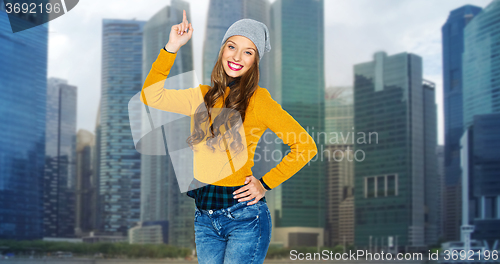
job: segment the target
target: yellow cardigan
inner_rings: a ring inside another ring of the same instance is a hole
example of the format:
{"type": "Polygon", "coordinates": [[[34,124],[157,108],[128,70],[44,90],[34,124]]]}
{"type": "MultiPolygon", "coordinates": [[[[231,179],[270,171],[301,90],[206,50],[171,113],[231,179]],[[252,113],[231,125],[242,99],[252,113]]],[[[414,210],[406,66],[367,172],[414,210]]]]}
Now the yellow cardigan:
{"type": "MultiPolygon", "coordinates": [[[[225,172],[229,176],[218,179],[213,178],[204,180],[202,176],[196,176],[206,171],[213,170],[211,160],[224,157],[210,154],[204,158],[195,158],[194,170],[195,178],[208,184],[223,186],[240,186],[244,184],[245,177],[253,174],[251,170],[254,164],[254,156],[258,141],[267,128],[271,129],[286,144],[290,146],[290,151],[277,166],[264,175],[262,179],[270,188],[275,188],[295,174],[311,160],[317,153],[317,147],[313,139],[302,126],[275,101],[267,90],[259,86],[252,96],[246,111],[246,116],[240,134],[245,136],[241,141],[247,145],[247,155],[238,155],[246,159],[241,164],[235,172],[233,163],[224,169],[234,169],[225,172]]],[[[164,84],[176,57],[177,53],[170,53],[162,49],[151,69],[144,83],[141,94],[141,102],[149,106],[160,110],[188,115],[192,115],[211,86],[201,84],[197,87],[181,90],[164,89],[164,84]]],[[[219,99],[213,108],[222,107],[222,100],[219,99]]],[[[237,162],[236,157],[231,157],[229,151],[226,149],[228,158],[237,162]]],[[[194,118],[191,116],[191,133],[193,126],[194,118]]],[[[229,94],[229,87],[226,87],[226,95],[229,94]]]]}

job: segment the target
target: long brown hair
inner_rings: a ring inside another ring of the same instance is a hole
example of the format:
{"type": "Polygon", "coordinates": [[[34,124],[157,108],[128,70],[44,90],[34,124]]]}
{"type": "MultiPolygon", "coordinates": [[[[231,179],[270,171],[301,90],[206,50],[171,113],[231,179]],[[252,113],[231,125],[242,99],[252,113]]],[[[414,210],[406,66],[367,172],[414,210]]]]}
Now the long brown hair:
{"type": "MultiPolygon", "coordinates": [[[[246,110],[253,94],[257,89],[260,77],[259,70],[259,55],[256,51],[254,63],[247,72],[241,76],[234,79],[235,83],[230,87],[230,91],[225,100],[221,110],[210,126],[211,137],[206,138],[206,144],[213,152],[215,149],[212,145],[216,143],[220,146],[220,140],[223,139],[225,145],[226,133],[237,141],[231,140],[230,146],[238,152],[242,150],[241,137],[238,131],[245,119],[246,110]],[[226,131],[223,137],[219,137],[219,142],[216,142],[216,138],[221,134],[220,128],[224,126],[226,131]]],[[[222,55],[227,44],[227,39],[219,51],[218,58],[213,69],[211,76],[211,84],[210,88],[204,97],[204,103],[200,104],[194,114],[194,132],[187,138],[186,143],[194,150],[193,145],[197,144],[205,140],[207,128],[206,127],[211,123],[206,121],[211,119],[214,114],[210,115],[217,101],[225,96],[225,91],[231,79],[226,73],[223,66],[222,55]],[[205,130],[201,126],[201,124],[206,122],[205,130]]],[[[225,149],[230,147],[226,145],[225,149]]]]}

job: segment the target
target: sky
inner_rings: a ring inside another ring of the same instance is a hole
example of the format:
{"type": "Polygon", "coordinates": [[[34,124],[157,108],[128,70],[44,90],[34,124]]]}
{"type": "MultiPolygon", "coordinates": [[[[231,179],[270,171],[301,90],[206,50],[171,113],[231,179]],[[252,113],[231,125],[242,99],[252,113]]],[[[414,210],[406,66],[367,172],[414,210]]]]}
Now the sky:
{"type": "MultiPolygon", "coordinates": [[[[389,56],[397,53],[408,52],[421,56],[423,60],[423,78],[436,83],[436,103],[438,107],[438,144],[444,144],[444,126],[442,106],[442,61],[441,28],[446,21],[450,11],[466,4],[472,4],[483,8],[489,4],[490,0],[324,0],[325,68],[325,86],[353,86],[353,65],[373,60],[373,54],[378,51],[385,51],[389,56]]],[[[133,19],[146,21],[165,6],[170,4],[170,0],[85,0],[79,2],[77,6],[65,15],[49,22],[49,49],[48,76],[66,79],[70,84],[78,87],[77,118],[77,129],[83,129],[94,132],[101,87],[101,39],[103,19],[133,19]]],[[[187,18],[193,27],[193,41],[195,68],[198,78],[201,79],[201,68],[202,48],[209,0],[185,0],[190,3],[191,12],[187,18]]]]}

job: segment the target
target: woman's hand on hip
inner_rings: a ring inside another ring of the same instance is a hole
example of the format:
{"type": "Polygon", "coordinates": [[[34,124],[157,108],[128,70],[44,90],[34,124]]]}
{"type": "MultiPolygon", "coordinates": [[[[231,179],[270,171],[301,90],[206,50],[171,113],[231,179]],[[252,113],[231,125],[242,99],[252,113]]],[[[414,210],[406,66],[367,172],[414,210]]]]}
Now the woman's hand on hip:
{"type": "Polygon", "coordinates": [[[233,198],[238,199],[238,203],[239,202],[253,200],[251,199],[255,198],[255,200],[251,202],[247,203],[247,205],[252,205],[256,203],[261,199],[262,199],[267,191],[264,187],[261,182],[252,175],[246,177],[245,182],[246,185],[237,190],[233,193],[234,197],[233,198]],[[243,197],[245,197],[240,199],[237,198],[243,197]]]}
{"type": "Polygon", "coordinates": [[[165,47],[168,51],[172,52],[176,52],[191,39],[193,33],[193,29],[192,25],[188,21],[186,16],[186,12],[187,11],[183,10],[183,21],[180,23],[172,26],[170,31],[169,40],[165,47]]]}

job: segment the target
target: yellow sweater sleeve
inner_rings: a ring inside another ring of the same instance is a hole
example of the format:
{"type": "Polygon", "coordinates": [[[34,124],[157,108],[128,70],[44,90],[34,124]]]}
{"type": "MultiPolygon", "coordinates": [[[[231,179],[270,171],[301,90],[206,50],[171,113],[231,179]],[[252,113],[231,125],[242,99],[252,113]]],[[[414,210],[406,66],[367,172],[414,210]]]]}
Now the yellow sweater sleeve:
{"type": "Polygon", "coordinates": [[[154,63],[143,85],[140,99],[143,103],[149,106],[160,110],[182,114],[189,115],[192,113],[192,106],[195,101],[200,99],[201,91],[200,86],[192,88],[180,90],[170,89],[164,89],[165,80],[166,80],[174,63],[177,53],[171,53],[162,49],[154,63]]]}
{"type": "Polygon", "coordinates": [[[301,170],[318,152],[316,144],[313,139],[301,125],[273,99],[267,89],[258,89],[255,100],[257,120],[273,131],[286,144],[290,147],[290,151],[275,168],[271,169],[268,173],[261,178],[270,188],[275,188],[301,170]]]}

